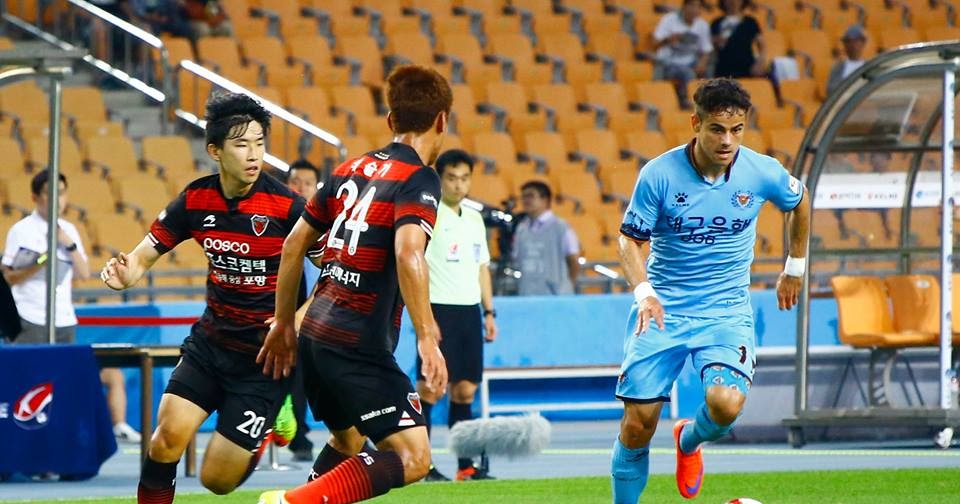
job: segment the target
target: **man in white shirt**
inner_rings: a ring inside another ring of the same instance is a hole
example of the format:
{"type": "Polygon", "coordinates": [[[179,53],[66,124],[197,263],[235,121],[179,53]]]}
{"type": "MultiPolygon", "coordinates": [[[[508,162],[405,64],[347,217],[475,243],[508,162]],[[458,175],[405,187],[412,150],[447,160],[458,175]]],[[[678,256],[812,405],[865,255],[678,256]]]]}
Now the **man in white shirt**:
{"type": "Polygon", "coordinates": [[[662,70],[663,78],[673,81],[677,89],[678,99],[684,108],[688,108],[687,83],[696,78],[705,76],[709,56],[713,50],[708,23],[701,16],[701,0],[684,0],[682,8],[678,11],[671,11],[662,17],[653,33],[653,37],[657,48],[656,59],[662,70]]]}
{"type": "MultiPolygon", "coordinates": [[[[22,330],[15,340],[20,344],[44,344],[49,342],[46,322],[47,283],[44,269],[46,262],[51,259],[47,249],[48,209],[47,184],[50,172],[43,170],[31,179],[31,191],[35,209],[31,214],[14,224],[8,232],[2,258],[2,273],[11,290],[21,320],[22,330]]],[[[77,229],[73,224],[60,217],[57,219],[58,231],[58,244],[55,256],[57,261],[55,332],[56,343],[75,343],[77,320],[72,301],[72,281],[75,276],[79,281],[89,277],[88,260],[77,229]]],[[[140,434],[125,422],[126,402],[124,376],[117,368],[104,368],[101,372],[101,381],[107,386],[107,397],[116,436],[121,440],[140,443],[140,434]]],[[[62,214],[67,202],[67,182],[64,174],[59,174],[59,209],[62,214]]]]}
{"type": "Polygon", "coordinates": [[[863,55],[866,43],[866,33],[860,24],[854,24],[847,29],[842,38],[846,59],[836,62],[830,72],[827,87],[827,93],[829,94],[836,90],[840,83],[865,63],[863,55]]]}

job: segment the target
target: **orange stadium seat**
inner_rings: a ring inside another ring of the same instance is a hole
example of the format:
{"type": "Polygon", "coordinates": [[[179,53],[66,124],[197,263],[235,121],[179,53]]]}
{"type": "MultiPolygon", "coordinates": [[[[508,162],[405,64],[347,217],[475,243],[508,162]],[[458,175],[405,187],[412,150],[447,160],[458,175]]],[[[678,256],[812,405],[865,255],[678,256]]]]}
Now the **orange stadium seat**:
{"type": "Polygon", "coordinates": [[[241,48],[247,61],[265,68],[267,73],[267,82],[269,86],[284,87],[303,85],[306,77],[305,65],[300,64],[288,65],[286,52],[280,40],[274,37],[253,37],[241,40],[241,48]]]}
{"type": "Polygon", "coordinates": [[[483,53],[478,40],[468,32],[459,32],[457,33],[449,33],[437,38],[436,52],[463,65],[466,81],[474,89],[474,96],[478,99],[483,99],[484,87],[487,83],[501,80],[501,65],[484,62],[483,53]]]}
{"type": "Polygon", "coordinates": [[[245,83],[256,83],[259,70],[258,66],[245,66],[242,62],[237,41],[231,38],[221,37],[205,37],[197,40],[197,54],[199,63],[217,72],[245,83]]]}
{"type": "Polygon", "coordinates": [[[476,13],[483,17],[484,20],[494,17],[503,15],[503,8],[506,2],[502,0],[460,0],[459,7],[465,10],[469,13],[476,13]]]}
{"type": "Polygon", "coordinates": [[[563,134],[568,145],[573,145],[576,132],[585,129],[591,129],[597,126],[597,121],[595,113],[589,112],[582,112],[578,110],[578,100],[572,87],[566,84],[537,85],[533,87],[533,96],[536,103],[553,111],[556,118],[557,130],[563,134]]]}
{"type": "Polygon", "coordinates": [[[824,209],[815,209],[813,213],[811,234],[819,241],[816,248],[827,248],[831,249],[842,248],[861,248],[862,242],[852,233],[848,232],[848,226],[844,225],[845,220],[842,219],[843,212],[839,211],[824,209]]]}
{"type": "Polygon", "coordinates": [[[553,69],[551,65],[537,62],[535,58],[535,52],[529,37],[519,33],[502,33],[489,36],[487,49],[489,54],[510,62],[513,68],[515,80],[527,86],[552,83],[553,78],[553,69]]]}
{"type": "Polygon", "coordinates": [[[601,64],[587,61],[585,55],[583,47],[578,37],[574,33],[551,33],[538,37],[539,50],[547,56],[564,62],[566,81],[578,91],[578,98],[585,98],[582,89],[587,83],[603,81],[603,68],[601,64]]]}
{"type": "Polygon", "coordinates": [[[515,143],[521,150],[525,148],[524,136],[527,132],[545,130],[547,122],[546,115],[542,110],[529,111],[529,102],[525,90],[522,85],[516,82],[493,82],[486,85],[487,102],[504,110],[507,115],[508,124],[515,143]]]}
{"type": "Polygon", "coordinates": [[[363,86],[336,86],[331,91],[334,106],[337,112],[355,115],[364,117],[377,115],[377,111],[374,102],[370,89],[363,86]]]}
{"type": "Polygon", "coordinates": [[[304,17],[300,13],[301,7],[297,0],[270,0],[268,4],[263,4],[266,10],[279,16],[280,29],[280,33],[283,37],[317,33],[318,28],[316,20],[304,17]]]}
{"type": "MultiPolygon", "coordinates": [[[[30,186],[33,174],[20,170],[12,173],[7,173],[0,181],[3,185],[2,189],[3,201],[4,205],[11,207],[23,212],[30,212],[34,207],[30,186]]],[[[0,228],[0,238],[5,237],[7,228],[0,228]]],[[[72,187],[73,181],[69,174],[66,174],[72,187]]]]}
{"type": "Polygon", "coordinates": [[[790,168],[798,152],[801,143],[805,134],[805,130],[801,128],[789,128],[787,129],[777,129],[769,130],[769,147],[772,155],[778,159],[785,166],[790,168]]]}
{"type": "Polygon", "coordinates": [[[114,196],[115,191],[104,177],[99,173],[93,173],[77,171],[69,172],[64,171],[69,175],[70,190],[69,201],[71,205],[86,211],[88,220],[94,215],[102,215],[116,213],[117,207],[114,196]]]}
{"type": "Polygon", "coordinates": [[[457,16],[448,15],[444,16],[436,16],[432,18],[431,27],[435,40],[439,40],[450,34],[462,34],[471,32],[470,18],[466,16],[457,16]]]}
{"type": "Polygon", "coordinates": [[[577,152],[595,159],[598,164],[597,169],[601,176],[608,171],[616,171],[625,168],[630,169],[637,165],[635,160],[620,160],[620,151],[617,138],[614,132],[607,130],[583,130],[576,133],[577,147],[577,152]]]}
{"type": "Polygon", "coordinates": [[[487,133],[480,133],[474,136],[472,148],[474,155],[481,159],[486,158],[493,162],[496,169],[502,173],[508,167],[512,167],[518,163],[515,145],[510,135],[503,132],[491,132],[487,133]]]}
{"type": "Polygon", "coordinates": [[[671,83],[663,81],[654,81],[650,82],[642,82],[635,85],[635,101],[642,104],[651,110],[655,110],[659,112],[662,119],[664,114],[674,113],[680,111],[680,107],[675,88],[671,83]]]}
{"type": "Polygon", "coordinates": [[[539,163],[545,163],[547,172],[552,178],[554,174],[571,171],[583,171],[586,163],[570,161],[567,154],[574,148],[566,146],[564,136],[556,132],[542,131],[533,131],[525,135],[526,154],[539,163]]]}
{"type": "Polygon", "coordinates": [[[86,144],[89,139],[93,137],[120,137],[124,136],[124,130],[123,123],[117,122],[93,121],[79,121],[74,124],[74,131],[76,139],[82,144],[86,144]]]}
{"type": "Polygon", "coordinates": [[[862,348],[895,347],[930,345],[935,344],[935,338],[927,334],[915,332],[897,332],[890,311],[886,288],[882,280],[872,276],[851,276],[839,275],[831,278],[830,282],[838,305],[838,335],[841,343],[862,348]]]}
{"type": "Polygon", "coordinates": [[[645,127],[647,118],[643,110],[631,110],[628,101],[626,90],[619,82],[605,82],[603,83],[593,83],[586,86],[586,103],[601,107],[607,111],[608,127],[622,137],[632,131],[645,127]]]}
{"type": "Polygon", "coordinates": [[[548,33],[569,31],[571,28],[571,20],[569,16],[555,13],[552,0],[511,0],[511,6],[524,16],[529,16],[532,20],[534,24],[534,30],[539,37],[548,33]]]}
{"type": "Polygon", "coordinates": [[[879,39],[878,46],[881,50],[886,51],[892,50],[899,46],[918,43],[923,41],[920,31],[912,28],[892,28],[888,27],[883,29],[879,34],[879,39]]]}
{"type": "Polygon", "coordinates": [[[336,49],[337,54],[349,60],[356,61],[361,64],[360,77],[360,82],[366,85],[377,87],[382,85],[384,76],[383,72],[382,57],[378,43],[371,35],[356,35],[347,37],[338,38],[336,49]]]}
{"type": "Polygon", "coordinates": [[[593,174],[581,171],[573,171],[569,172],[563,172],[556,177],[551,177],[558,189],[558,193],[566,198],[572,199],[578,203],[581,209],[589,213],[600,210],[602,206],[602,200],[600,188],[597,179],[593,174]]]}
{"type": "Polygon", "coordinates": [[[138,159],[132,141],[125,137],[92,137],[85,146],[85,158],[93,167],[106,169],[110,177],[116,179],[123,177],[133,176],[140,173],[138,159]]]}
{"type": "Polygon", "coordinates": [[[495,34],[514,33],[520,33],[522,29],[522,21],[519,15],[496,14],[491,16],[484,16],[482,24],[483,26],[483,31],[488,37],[495,34]]]}
{"type": "Polygon", "coordinates": [[[895,237],[888,235],[883,222],[880,211],[876,210],[860,210],[850,209],[845,212],[844,218],[845,222],[850,223],[850,228],[863,238],[866,248],[896,248],[896,241],[895,237]]]}
{"type": "Polygon", "coordinates": [[[510,197],[508,185],[502,177],[498,174],[487,174],[480,172],[476,166],[472,179],[469,197],[489,205],[501,208],[510,197]]]}
{"type": "Polygon", "coordinates": [[[604,192],[609,195],[625,202],[629,201],[633,193],[638,175],[637,170],[617,170],[604,177],[604,192]]]}
{"type": "Polygon", "coordinates": [[[63,87],[62,102],[62,110],[64,115],[74,120],[82,120],[107,121],[107,114],[102,94],[99,88],[88,86],[63,87]]]}
{"type": "Polygon", "coordinates": [[[233,28],[234,36],[241,38],[252,36],[262,36],[267,34],[268,30],[268,18],[255,18],[251,16],[250,6],[247,0],[220,0],[220,3],[227,14],[233,28]]]}
{"type": "Polygon", "coordinates": [[[607,31],[594,32],[589,35],[587,46],[587,50],[592,53],[610,58],[617,62],[618,66],[625,63],[634,61],[635,52],[632,41],[629,35],[619,30],[607,31]]]}
{"type": "Polygon", "coordinates": [[[493,120],[491,116],[484,114],[479,114],[477,110],[477,105],[473,96],[472,89],[468,86],[464,84],[454,84],[451,86],[453,94],[453,101],[452,110],[454,123],[456,127],[456,131],[461,135],[472,135],[478,132],[492,131],[493,127],[493,120]]]}
{"type": "MultiPolygon", "coordinates": [[[[66,173],[76,173],[82,170],[83,164],[83,160],[79,149],[74,141],[67,136],[61,137],[60,154],[60,169],[66,173]]],[[[46,167],[49,159],[49,143],[47,137],[31,138],[26,143],[26,153],[28,157],[28,163],[35,170],[38,168],[42,169],[46,167]]]]}
{"type": "Polygon", "coordinates": [[[784,80],[779,83],[782,97],[786,103],[800,108],[802,122],[805,126],[813,118],[820,106],[819,91],[819,85],[817,81],[811,78],[803,78],[792,80],[784,80]]]}
{"type": "Polygon", "coordinates": [[[632,155],[644,162],[648,161],[660,155],[673,146],[669,144],[663,133],[658,131],[651,131],[639,130],[626,134],[626,148],[632,155]]]}
{"type": "Polygon", "coordinates": [[[337,85],[346,85],[350,83],[351,71],[349,65],[339,64],[334,64],[333,55],[326,38],[319,36],[288,37],[285,41],[287,52],[292,61],[301,64],[308,64],[311,72],[313,84],[324,87],[331,87],[337,85]]]}
{"type": "MultiPolygon", "coordinates": [[[[940,326],[940,287],[937,278],[931,275],[896,275],[888,276],[884,281],[891,300],[894,330],[904,333],[924,333],[932,337],[935,341],[939,338],[940,326]]],[[[952,340],[960,343],[960,335],[954,334],[952,340]]]]}
{"type": "Polygon", "coordinates": [[[143,238],[146,231],[145,227],[130,214],[105,213],[107,214],[96,213],[98,214],[88,215],[87,224],[91,235],[96,244],[105,249],[111,251],[111,256],[115,252],[132,250],[143,238]]]}
{"type": "Polygon", "coordinates": [[[341,138],[342,141],[347,150],[347,159],[357,157],[371,151],[375,148],[373,143],[366,137],[358,136],[350,136],[341,138]]]}
{"type": "Polygon", "coordinates": [[[141,139],[142,155],[142,160],[147,169],[165,175],[176,173],[195,173],[194,160],[188,140],[180,135],[171,135],[167,136],[146,136],[141,139]]]}
{"type": "Polygon", "coordinates": [[[136,215],[139,215],[142,222],[149,225],[166,206],[169,200],[165,183],[156,177],[143,175],[134,177],[127,177],[114,182],[117,186],[118,200],[126,213],[133,209],[136,215]]]}
{"type": "Polygon", "coordinates": [[[422,33],[417,32],[390,33],[387,38],[387,43],[384,49],[384,55],[388,57],[392,57],[404,63],[411,63],[431,67],[437,66],[434,61],[433,49],[428,37],[422,33]]]}
{"type": "Polygon", "coordinates": [[[0,110],[4,116],[9,116],[22,121],[49,122],[49,100],[47,94],[37,86],[35,82],[28,81],[5,86],[0,89],[0,110]]]}
{"type": "Polygon", "coordinates": [[[960,27],[938,26],[927,27],[924,31],[926,41],[954,40],[960,40],[960,27]]]}

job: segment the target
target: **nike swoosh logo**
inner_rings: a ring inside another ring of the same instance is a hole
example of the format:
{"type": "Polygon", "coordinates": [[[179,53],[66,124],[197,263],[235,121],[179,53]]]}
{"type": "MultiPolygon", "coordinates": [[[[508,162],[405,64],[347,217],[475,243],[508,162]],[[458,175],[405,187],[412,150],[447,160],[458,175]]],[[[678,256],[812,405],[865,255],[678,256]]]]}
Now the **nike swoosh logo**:
{"type": "Polygon", "coordinates": [[[703,472],[701,471],[694,485],[692,486],[685,484],[686,490],[689,494],[695,494],[698,492],[701,485],[703,476],[703,472]]]}

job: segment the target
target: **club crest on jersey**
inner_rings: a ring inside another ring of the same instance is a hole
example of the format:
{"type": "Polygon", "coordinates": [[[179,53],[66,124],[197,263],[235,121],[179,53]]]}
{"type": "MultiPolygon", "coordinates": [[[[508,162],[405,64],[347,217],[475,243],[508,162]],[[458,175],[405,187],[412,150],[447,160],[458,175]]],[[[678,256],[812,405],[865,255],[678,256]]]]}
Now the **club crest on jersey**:
{"type": "Polygon", "coordinates": [[[407,394],[407,399],[410,404],[413,408],[418,414],[422,414],[422,407],[419,394],[415,392],[407,394]]]}
{"type": "Polygon", "coordinates": [[[735,192],[731,199],[732,205],[736,208],[746,209],[752,207],[755,201],[755,195],[751,191],[740,190],[735,192]]]}
{"type": "Polygon", "coordinates": [[[49,423],[52,407],[53,395],[53,387],[52,383],[48,382],[35,386],[29,390],[15,402],[13,412],[13,419],[18,426],[26,430],[33,430],[41,428],[45,426],[49,423]]]}
{"type": "Polygon", "coordinates": [[[253,215],[251,218],[252,229],[256,236],[262,236],[266,230],[268,226],[269,222],[269,218],[265,216],[257,215],[253,215]]]}

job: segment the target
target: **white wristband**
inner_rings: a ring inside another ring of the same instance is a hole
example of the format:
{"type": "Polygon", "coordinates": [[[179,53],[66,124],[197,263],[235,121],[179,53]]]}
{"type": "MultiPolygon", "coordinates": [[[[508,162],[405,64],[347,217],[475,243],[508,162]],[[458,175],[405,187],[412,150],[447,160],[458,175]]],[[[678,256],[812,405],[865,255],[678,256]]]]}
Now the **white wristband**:
{"type": "Polygon", "coordinates": [[[788,256],[785,263],[784,270],[783,270],[786,275],[796,277],[801,277],[804,275],[806,263],[806,259],[802,257],[800,258],[796,258],[788,256]]]}
{"type": "Polygon", "coordinates": [[[633,292],[636,300],[639,304],[644,298],[651,297],[657,298],[656,292],[654,290],[652,286],[649,282],[645,281],[638,284],[635,288],[633,292]]]}

